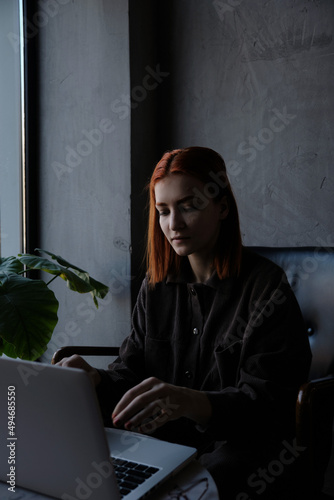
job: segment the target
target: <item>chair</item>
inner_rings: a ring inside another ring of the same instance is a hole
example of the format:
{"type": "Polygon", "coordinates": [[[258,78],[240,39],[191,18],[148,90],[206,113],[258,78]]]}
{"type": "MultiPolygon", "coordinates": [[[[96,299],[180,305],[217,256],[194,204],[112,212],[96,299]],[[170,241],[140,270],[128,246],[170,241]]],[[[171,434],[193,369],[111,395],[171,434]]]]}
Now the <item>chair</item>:
{"type": "Polygon", "coordinates": [[[118,356],[119,351],[119,347],[101,346],[66,346],[58,349],[53,355],[51,362],[53,364],[55,364],[65,357],[68,357],[74,354],[77,354],[81,356],[118,356]]]}
{"type": "MultiPolygon", "coordinates": [[[[307,498],[317,500],[325,497],[321,494],[323,486],[325,473],[330,459],[333,439],[334,395],[334,248],[328,247],[275,248],[264,248],[258,247],[253,249],[273,261],[284,269],[298,301],[305,320],[313,357],[308,381],[301,386],[296,403],[296,445],[306,447],[306,468],[304,476],[304,489],[307,493],[307,498]]],[[[334,477],[334,470],[330,477],[334,477]]]]}
{"type": "MultiPolygon", "coordinates": [[[[313,356],[309,379],[300,388],[296,403],[296,444],[306,448],[305,473],[303,470],[303,491],[308,492],[302,496],[315,500],[330,497],[322,496],[322,492],[325,474],[331,455],[333,436],[334,398],[334,248],[324,247],[276,248],[254,247],[251,249],[268,258],[283,268],[293,289],[302,311],[306,324],[313,356]]],[[[109,355],[113,356],[118,354],[118,348],[112,347],[71,347],[67,346],[58,350],[54,355],[52,364],[71,354],[90,355],[109,355]]],[[[334,470],[332,475],[334,479],[334,470]]]]}

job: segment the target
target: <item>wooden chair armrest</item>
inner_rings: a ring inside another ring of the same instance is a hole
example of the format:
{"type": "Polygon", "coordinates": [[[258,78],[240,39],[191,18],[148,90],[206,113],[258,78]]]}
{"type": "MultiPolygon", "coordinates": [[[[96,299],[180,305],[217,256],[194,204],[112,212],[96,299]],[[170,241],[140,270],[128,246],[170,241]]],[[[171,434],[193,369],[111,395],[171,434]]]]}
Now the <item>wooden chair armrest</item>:
{"type": "Polygon", "coordinates": [[[89,346],[66,346],[58,349],[53,355],[51,362],[51,364],[55,364],[65,357],[68,357],[74,354],[77,354],[83,356],[118,356],[119,352],[119,347],[89,346]]]}
{"type": "Polygon", "coordinates": [[[302,445],[307,444],[304,439],[305,435],[304,430],[306,430],[306,436],[309,436],[309,424],[311,424],[310,419],[315,418],[316,417],[315,412],[319,406],[324,403],[324,407],[327,411],[326,412],[333,420],[334,412],[334,375],[330,375],[325,377],[309,381],[310,382],[305,383],[300,387],[297,400],[296,411],[296,417],[297,431],[299,431],[299,437],[297,434],[297,438],[302,445]],[[308,424],[306,429],[304,429],[306,423],[308,424]]]}
{"type": "Polygon", "coordinates": [[[301,386],[298,395],[296,406],[296,441],[299,446],[305,447],[305,451],[309,462],[310,472],[313,476],[313,482],[320,484],[323,479],[323,475],[325,471],[331,455],[334,412],[334,375],[330,375],[325,377],[309,381],[301,386]]]}

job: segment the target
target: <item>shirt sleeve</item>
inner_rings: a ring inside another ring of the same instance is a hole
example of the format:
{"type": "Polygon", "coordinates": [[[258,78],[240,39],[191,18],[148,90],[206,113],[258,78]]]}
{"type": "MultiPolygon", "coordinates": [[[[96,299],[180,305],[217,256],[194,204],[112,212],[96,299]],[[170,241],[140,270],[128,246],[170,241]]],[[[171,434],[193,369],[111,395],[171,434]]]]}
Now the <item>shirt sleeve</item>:
{"type": "Polygon", "coordinates": [[[145,368],[145,355],[144,351],[145,341],[145,300],[146,280],[144,280],[138,295],[137,301],[132,314],[132,330],[130,335],[125,339],[120,347],[119,356],[113,363],[109,365],[107,370],[98,370],[101,377],[101,381],[96,390],[104,422],[106,426],[112,426],[111,419],[111,414],[115,406],[126,391],[140,382],[146,377],[145,368]]]}

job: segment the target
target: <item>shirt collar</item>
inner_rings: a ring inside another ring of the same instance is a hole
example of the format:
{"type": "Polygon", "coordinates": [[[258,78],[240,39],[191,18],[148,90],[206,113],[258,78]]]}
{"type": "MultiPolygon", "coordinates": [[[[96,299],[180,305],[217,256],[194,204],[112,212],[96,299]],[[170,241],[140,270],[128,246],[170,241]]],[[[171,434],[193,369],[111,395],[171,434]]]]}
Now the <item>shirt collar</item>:
{"type": "MultiPolygon", "coordinates": [[[[168,274],[166,278],[166,284],[196,284],[193,278],[193,275],[189,261],[186,257],[181,260],[180,272],[176,274],[168,274]]],[[[215,289],[219,288],[223,282],[228,280],[221,280],[218,276],[216,270],[215,270],[210,277],[205,283],[200,283],[200,285],[209,286],[215,289]]]]}

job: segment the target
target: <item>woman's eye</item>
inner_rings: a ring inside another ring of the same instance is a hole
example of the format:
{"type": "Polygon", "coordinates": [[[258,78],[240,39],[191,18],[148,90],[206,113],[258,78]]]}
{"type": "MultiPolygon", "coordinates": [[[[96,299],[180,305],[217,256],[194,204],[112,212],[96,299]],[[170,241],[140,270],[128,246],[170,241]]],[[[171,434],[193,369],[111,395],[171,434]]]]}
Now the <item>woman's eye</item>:
{"type": "Polygon", "coordinates": [[[188,205],[186,206],[181,206],[180,209],[181,211],[186,212],[190,212],[196,210],[196,208],[192,205],[188,205]]]}
{"type": "Polygon", "coordinates": [[[160,216],[164,216],[168,215],[168,212],[167,211],[159,211],[158,213],[160,218],[160,216]]]}

